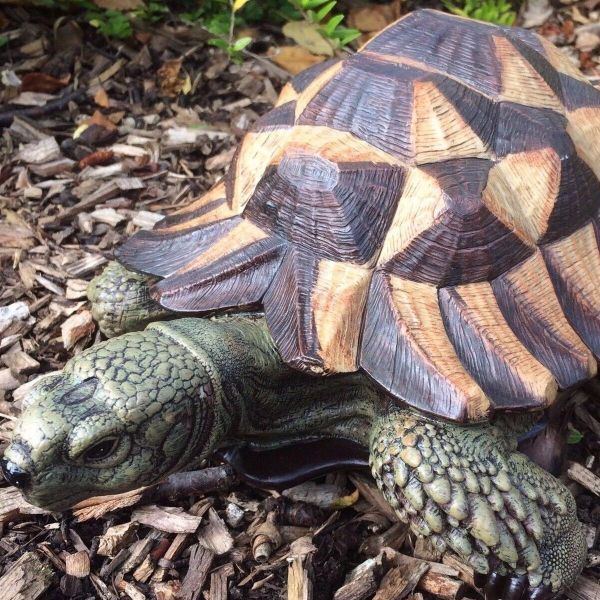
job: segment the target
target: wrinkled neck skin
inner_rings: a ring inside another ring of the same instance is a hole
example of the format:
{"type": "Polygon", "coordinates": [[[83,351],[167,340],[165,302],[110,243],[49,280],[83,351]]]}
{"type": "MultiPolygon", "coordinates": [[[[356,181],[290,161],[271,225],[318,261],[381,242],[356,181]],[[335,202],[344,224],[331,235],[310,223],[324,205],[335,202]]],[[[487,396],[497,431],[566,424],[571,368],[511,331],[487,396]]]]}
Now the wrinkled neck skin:
{"type": "MultiPolygon", "coordinates": [[[[217,323],[194,319],[183,319],[155,325],[188,345],[211,376],[216,398],[213,434],[199,459],[204,459],[221,446],[238,441],[265,448],[271,448],[299,440],[322,437],[344,438],[369,448],[374,422],[393,414],[412,411],[403,407],[362,373],[318,377],[299,373],[282,362],[270,336],[265,318],[247,316],[219,319],[217,323]]],[[[490,438],[490,428],[493,440],[509,449],[516,448],[517,438],[531,427],[539,417],[539,413],[531,414],[512,413],[498,415],[489,423],[463,425],[468,438],[490,438]]],[[[440,417],[430,416],[431,421],[439,421],[440,417]]]]}
{"type": "Polygon", "coordinates": [[[387,402],[385,395],[364,375],[360,373],[327,377],[315,377],[297,372],[282,362],[273,344],[264,318],[255,317],[221,319],[216,323],[194,319],[184,319],[153,325],[188,347],[196,356],[200,365],[210,374],[215,394],[215,425],[212,435],[199,459],[203,459],[221,446],[233,442],[244,442],[263,447],[273,447],[309,437],[342,437],[368,447],[371,422],[377,413],[383,412],[387,402]]]}

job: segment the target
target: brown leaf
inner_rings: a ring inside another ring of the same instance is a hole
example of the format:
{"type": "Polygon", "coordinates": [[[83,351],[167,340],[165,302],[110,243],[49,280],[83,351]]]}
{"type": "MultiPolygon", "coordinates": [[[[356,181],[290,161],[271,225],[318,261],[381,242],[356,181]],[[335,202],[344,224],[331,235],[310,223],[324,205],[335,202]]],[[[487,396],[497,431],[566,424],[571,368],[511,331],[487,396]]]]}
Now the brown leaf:
{"type": "Polygon", "coordinates": [[[116,130],[117,128],[113,121],[99,111],[95,111],[93,115],[88,119],[83,122],[88,125],[99,125],[109,130],[116,130]]]}
{"type": "Polygon", "coordinates": [[[112,150],[98,150],[88,155],[79,161],[78,166],[80,170],[86,167],[106,164],[112,161],[114,154],[112,150]]]}
{"type": "Polygon", "coordinates": [[[277,48],[271,48],[268,53],[270,59],[293,75],[297,74],[309,67],[324,61],[326,57],[314,55],[304,48],[300,46],[284,46],[277,48]]]}
{"type": "Polygon", "coordinates": [[[61,332],[64,346],[67,350],[73,347],[81,339],[92,334],[95,326],[90,311],[85,310],[70,317],[61,325],[61,332]]]}
{"type": "Polygon", "coordinates": [[[161,94],[165,96],[173,97],[184,91],[186,84],[186,74],[181,75],[182,59],[173,59],[165,62],[160,68],[157,73],[157,79],[161,94]]]}
{"type": "Polygon", "coordinates": [[[108,108],[110,103],[108,95],[104,89],[100,87],[94,96],[94,100],[96,104],[104,108],[108,108]]]}
{"type": "Polygon", "coordinates": [[[63,88],[69,83],[70,76],[66,76],[62,79],[56,79],[56,78],[41,72],[34,72],[25,74],[21,78],[21,92],[29,91],[33,92],[54,93],[63,88]]]}
{"type": "Polygon", "coordinates": [[[352,9],[349,14],[348,23],[349,26],[363,32],[378,32],[397,19],[401,16],[401,2],[397,0],[389,4],[384,5],[370,4],[352,9]]]}
{"type": "Polygon", "coordinates": [[[333,56],[333,48],[331,44],[320,32],[317,24],[306,22],[308,21],[293,21],[285,24],[282,29],[285,36],[289,37],[312,54],[328,56],[333,56]]]}

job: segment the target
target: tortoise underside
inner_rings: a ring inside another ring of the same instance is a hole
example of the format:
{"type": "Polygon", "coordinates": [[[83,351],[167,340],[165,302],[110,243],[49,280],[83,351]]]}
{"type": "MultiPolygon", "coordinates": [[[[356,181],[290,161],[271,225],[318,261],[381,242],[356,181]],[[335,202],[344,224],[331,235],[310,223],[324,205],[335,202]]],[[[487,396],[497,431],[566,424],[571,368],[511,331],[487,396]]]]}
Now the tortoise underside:
{"type": "Polygon", "coordinates": [[[396,396],[423,410],[457,420],[481,419],[492,409],[538,409],[553,401],[558,387],[567,388],[595,375],[600,348],[600,220],[600,96],[553,46],[532,33],[478,23],[430,11],[416,11],[390,27],[350,58],[313,67],[283,89],[278,106],[260,120],[242,142],[226,181],[186,208],[164,219],[152,232],[139,232],[120,249],[119,257],[128,267],[162,277],[152,293],[164,307],[178,311],[201,311],[261,303],[283,359],[294,366],[314,373],[364,370],[396,396]]]}

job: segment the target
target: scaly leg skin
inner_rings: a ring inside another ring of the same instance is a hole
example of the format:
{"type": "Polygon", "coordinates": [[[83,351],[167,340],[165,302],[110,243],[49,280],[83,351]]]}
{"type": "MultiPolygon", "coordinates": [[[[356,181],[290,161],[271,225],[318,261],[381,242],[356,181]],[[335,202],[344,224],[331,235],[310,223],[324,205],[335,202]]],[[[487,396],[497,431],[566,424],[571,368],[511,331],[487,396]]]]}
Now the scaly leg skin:
{"type": "Polygon", "coordinates": [[[98,277],[94,278],[88,287],[87,293],[92,305],[92,314],[103,334],[110,338],[126,333],[141,330],[150,322],[168,317],[170,313],[155,302],[150,296],[148,284],[148,277],[128,270],[113,260],[98,277]]]}
{"type": "Polygon", "coordinates": [[[384,495],[401,519],[408,522],[416,534],[429,537],[440,550],[451,549],[475,569],[477,585],[484,588],[487,600],[518,600],[526,598],[537,600],[549,597],[572,584],[583,567],[586,554],[585,540],[572,495],[559,481],[515,450],[514,433],[499,425],[460,425],[430,418],[409,410],[396,410],[375,420],[371,441],[371,464],[373,475],[384,495]]]}

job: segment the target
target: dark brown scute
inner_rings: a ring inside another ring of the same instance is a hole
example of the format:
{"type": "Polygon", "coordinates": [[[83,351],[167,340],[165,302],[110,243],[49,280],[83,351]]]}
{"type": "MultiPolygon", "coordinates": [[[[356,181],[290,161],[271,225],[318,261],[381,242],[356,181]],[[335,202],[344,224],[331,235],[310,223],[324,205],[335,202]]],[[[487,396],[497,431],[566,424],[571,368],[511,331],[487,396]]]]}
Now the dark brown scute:
{"type": "Polygon", "coordinates": [[[298,125],[320,125],[347,132],[398,158],[408,161],[414,156],[414,141],[411,136],[413,80],[423,75],[421,71],[411,68],[375,60],[358,55],[352,59],[345,61],[343,68],[325,85],[306,107],[298,119],[298,125]]]}
{"type": "Polygon", "coordinates": [[[257,120],[252,129],[255,132],[286,128],[293,126],[295,121],[296,101],[290,101],[274,108],[257,120]]]}
{"type": "Polygon", "coordinates": [[[481,199],[481,192],[485,186],[489,170],[493,162],[480,159],[463,159],[431,164],[422,167],[427,173],[436,177],[446,195],[446,209],[436,220],[432,227],[421,233],[402,251],[384,265],[384,269],[400,277],[444,287],[468,282],[489,281],[520,262],[533,253],[534,249],[523,242],[485,207],[481,199]]]}
{"type": "Polygon", "coordinates": [[[404,180],[404,170],[390,165],[351,163],[336,164],[325,159],[296,152],[289,151],[279,165],[270,167],[258,185],[243,215],[264,230],[279,236],[294,244],[300,253],[307,252],[319,257],[362,264],[371,259],[380,248],[393,216],[395,203],[400,196],[404,180]]]}
{"type": "Polygon", "coordinates": [[[500,26],[499,28],[504,34],[508,38],[513,42],[516,46],[518,42],[525,44],[543,56],[545,56],[545,52],[544,47],[537,35],[528,30],[518,27],[500,26]]]}
{"type": "Polygon", "coordinates": [[[460,395],[430,361],[429,357],[423,353],[399,318],[392,298],[388,275],[381,271],[376,271],[372,279],[363,327],[360,362],[361,367],[394,396],[403,400],[415,408],[459,420],[466,420],[468,408],[466,398],[460,395]]]}
{"type": "Polygon", "coordinates": [[[586,224],[597,212],[600,207],[600,183],[593,172],[583,160],[577,156],[574,146],[569,156],[562,155],[560,187],[553,210],[549,218],[547,231],[539,243],[548,243],[569,235],[586,224]]]}
{"type": "Polygon", "coordinates": [[[570,150],[572,144],[565,131],[566,121],[564,116],[549,109],[530,107],[508,102],[498,103],[497,123],[494,134],[493,152],[499,157],[504,157],[509,154],[536,150],[547,147],[553,147],[559,155],[570,150]]]}
{"type": "MultiPolygon", "coordinates": [[[[564,333],[561,329],[561,324],[550,320],[554,316],[548,313],[548,297],[552,296],[551,301],[558,302],[553,289],[538,289],[537,293],[544,295],[537,305],[529,299],[527,294],[522,292],[515,283],[511,282],[508,274],[503,274],[491,283],[497,303],[504,317],[512,330],[529,352],[555,376],[561,388],[565,389],[587,380],[590,376],[590,357],[577,346],[567,337],[571,332],[564,333]]],[[[523,285],[529,285],[531,281],[525,281],[523,285]]],[[[543,274],[544,284],[547,275],[543,274]]]]}
{"type": "Polygon", "coordinates": [[[422,10],[412,13],[393,26],[384,31],[365,46],[365,50],[395,56],[401,56],[423,62],[435,69],[457,79],[461,80],[474,89],[492,97],[498,96],[501,88],[499,64],[489,37],[498,30],[492,26],[474,21],[458,20],[454,17],[436,11],[422,10]]]}
{"type": "Polygon", "coordinates": [[[178,233],[167,234],[158,229],[150,231],[140,231],[130,238],[115,251],[116,258],[126,267],[133,270],[155,276],[166,277],[183,267],[196,257],[203,253],[225,234],[241,222],[241,217],[233,217],[200,228],[178,233]]]}
{"type": "Polygon", "coordinates": [[[310,253],[301,252],[290,246],[272,282],[263,299],[266,319],[272,336],[283,359],[287,363],[302,370],[323,369],[323,362],[319,355],[320,348],[311,303],[311,294],[318,274],[318,259],[310,253]]]}
{"type": "Polygon", "coordinates": [[[439,302],[447,333],[462,363],[492,401],[496,408],[509,409],[542,408],[546,403],[546,398],[534,394],[526,386],[528,382],[519,376],[515,359],[504,355],[505,349],[501,346],[497,346],[493,337],[470,318],[470,311],[458,288],[449,288],[439,289],[439,302]]]}
{"type": "Polygon", "coordinates": [[[174,311],[187,312],[198,312],[209,311],[231,307],[251,305],[259,303],[278,269],[286,245],[282,240],[272,237],[254,242],[233,253],[224,256],[201,268],[189,270],[169,277],[155,284],[151,290],[151,294],[163,307],[174,311]]]}
{"type": "Polygon", "coordinates": [[[338,62],[339,59],[333,58],[307,68],[303,71],[291,79],[290,83],[296,92],[299,93],[303,92],[313,80],[335,63],[338,62]]]}
{"type": "Polygon", "coordinates": [[[192,211],[179,213],[174,214],[166,217],[157,223],[154,227],[154,231],[158,231],[169,227],[182,224],[207,214],[222,206],[227,203],[227,199],[223,197],[214,200],[192,211]]]}
{"type": "Polygon", "coordinates": [[[495,140],[499,108],[499,104],[464,85],[443,75],[432,75],[432,80],[440,91],[454,108],[458,111],[462,118],[481,140],[485,148],[492,148],[495,140]]]}
{"type": "Polygon", "coordinates": [[[560,79],[563,93],[562,96],[567,110],[575,110],[584,107],[600,107],[600,91],[591,84],[575,79],[565,74],[560,74],[560,79]]]}

